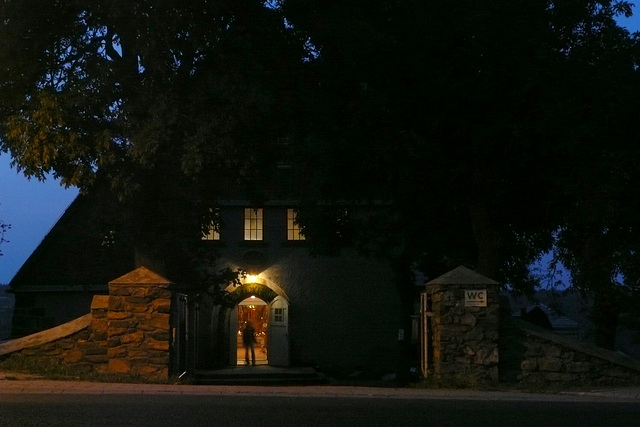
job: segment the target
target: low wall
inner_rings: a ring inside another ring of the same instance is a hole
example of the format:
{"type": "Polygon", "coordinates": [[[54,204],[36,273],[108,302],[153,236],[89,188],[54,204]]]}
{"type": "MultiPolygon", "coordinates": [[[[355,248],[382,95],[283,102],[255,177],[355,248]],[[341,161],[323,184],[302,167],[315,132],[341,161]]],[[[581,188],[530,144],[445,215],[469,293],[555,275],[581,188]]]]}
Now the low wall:
{"type": "Polygon", "coordinates": [[[74,320],[51,329],[0,344],[0,356],[12,354],[48,365],[55,363],[69,364],[85,371],[106,372],[107,362],[107,344],[104,339],[104,330],[106,330],[106,306],[107,296],[95,296],[92,304],[91,313],[74,320]]]}
{"type": "Polygon", "coordinates": [[[131,375],[155,381],[168,379],[170,358],[170,323],[171,293],[168,288],[171,283],[143,267],[109,283],[110,295],[94,296],[89,314],[51,329],[0,344],[0,356],[11,354],[48,364],[59,363],[78,368],[78,372],[93,372],[107,374],[131,375]]]}
{"type": "Polygon", "coordinates": [[[552,333],[528,323],[517,319],[510,319],[501,326],[501,361],[500,368],[501,380],[505,382],[532,385],[582,386],[586,385],[597,386],[628,385],[640,384],[640,362],[610,351],[585,343],[578,342],[552,333]]]}

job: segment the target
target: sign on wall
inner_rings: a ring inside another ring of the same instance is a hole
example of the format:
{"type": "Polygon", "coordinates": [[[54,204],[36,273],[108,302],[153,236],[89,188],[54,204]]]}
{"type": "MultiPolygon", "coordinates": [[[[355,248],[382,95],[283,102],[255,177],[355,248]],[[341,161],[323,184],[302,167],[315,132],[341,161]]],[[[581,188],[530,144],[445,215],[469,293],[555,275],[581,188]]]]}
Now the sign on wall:
{"type": "Polygon", "coordinates": [[[486,289],[482,290],[464,290],[465,298],[465,307],[487,307],[487,293],[486,289]]]}

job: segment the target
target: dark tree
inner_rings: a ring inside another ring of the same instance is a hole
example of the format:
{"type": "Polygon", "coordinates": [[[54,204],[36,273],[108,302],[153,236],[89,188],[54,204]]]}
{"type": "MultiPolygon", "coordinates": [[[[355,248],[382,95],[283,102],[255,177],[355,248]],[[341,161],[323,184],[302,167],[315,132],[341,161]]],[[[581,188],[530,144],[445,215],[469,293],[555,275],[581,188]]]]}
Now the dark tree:
{"type": "Polygon", "coordinates": [[[27,175],[42,179],[50,172],[64,184],[78,186],[82,192],[93,192],[95,186],[107,187],[122,202],[130,234],[141,252],[163,262],[170,247],[173,267],[190,265],[191,248],[185,247],[185,235],[197,240],[212,204],[230,187],[252,183],[257,176],[263,177],[277,158],[281,139],[287,137],[295,104],[291,99],[300,79],[304,45],[287,27],[281,15],[258,1],[190,1],[170,2],[54,1],[45,8],[40,2],[6,0],[0,9],[0,93],[0,148],[11,153],[15,165],[27,175]]]}
{"type": "MultiPolygon", "coordinates": [[[[211,205],[231,187],[258,188],[251,183],[281,185],[275,164],[292,165],[288,190],[304,195],[308,214],[300,216],[306,233],[329,251],[347,241],[374,255],[389,256],[397,267],[408,312],[411,307],[406,281],[409,266],[418,265],[430,278],[462,263],[475,267],[480,273],[527,291],[536,286],[528,265],[557,242],[558,252],[574,273],[575,285],[588,291],[620,289],[611,282],[598,288],[611,273],[623,270],[630,290],[637,274],[635,225],[630,228],[632,204],[615,200],[635,177],[635,165],[617,161],[637,158],[637,133],[629,111],[636,111],[638,41],[616,25],[615,14],[631,12],[626,1],[459,1],[454,3],[431,0],[275,0],[131,2],[60,0],[46,8],[34,0],[5,0],[0,13],[0,145],[27,175],[43,178],[48,171],[85,191],[97,182],[108,186],[128,205],[135,242],[158,259],[168,258],[165,250],[185,246],[185,236],[198,234],[211,205]],[[380,206],[374,215],[354,218],[344,213],[364,203],[380,206]],[[603,235],[609,247],[623,247],[624,257],[598,243],[603,235]],[[598,272],[580,275],[584,265],[598,272]],[[614,214],[604,207],[617,206],[614,214]]],[[[191,248],[183,247],[180,265],[190,267],[191,248]]],[[[267,195],[253,190],[247,196],[259,200],[267,195]]]]}

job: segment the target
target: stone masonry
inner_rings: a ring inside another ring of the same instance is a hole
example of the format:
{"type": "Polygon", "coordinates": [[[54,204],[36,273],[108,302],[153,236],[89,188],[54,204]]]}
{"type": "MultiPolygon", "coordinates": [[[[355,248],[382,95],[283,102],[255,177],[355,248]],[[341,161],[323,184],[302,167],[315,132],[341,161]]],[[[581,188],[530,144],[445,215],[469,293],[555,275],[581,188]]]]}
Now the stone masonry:
{"type": "Polygon", "coordinates": [[[107,372],[118,374],[132,374],[146,378],[167,379],[170,355],[170,321],[171,299],[170,282],[142,266],[141,267],[109,283],[109,297],[106,324],[107,355],[108,361],[107,372]]]}
{"type": "Polygon", "coordinates": [[[436,378],[447,381],[463,381],[468,384],[498,381],[498,371],[499,353],[498,341],[499,314],[498,283],[465,267],[461,266],[427,283],[427,295],[431,302],[431,328],[430,332],[432,353],[429,357],[432,361],[431,373],[436,378]],[[479,301],[467,301],[464,295],[469,292],[473,295],[483,295],[484,305],[479,301]]]}
{"type": "Polygon", "coordinates": [[[640,384],[640,362],[611,351],[600,348],[588,343],[580,342],[553,333],[518,319],[507,319],[502,329],[502,349],[506,359],[501,364],[501,381],[527,385],[564,387],[569,386],[596,386],[635,385],[640,384]]]}
{"type": "Polygon", "coordinates": [[[144,267],[141,267],[109,283],[109,295],[95,296],[91,305],[91,313],[52,329],[0,344],[0,356],[13,354],[17,357],[27,358],[37,363],[46,364],[62,363],[80,372],[95,372],[104,374],[129,375],[152,381],[168,380],[170,357],[170,323],[171,297],[170,282],[144,267]]]}

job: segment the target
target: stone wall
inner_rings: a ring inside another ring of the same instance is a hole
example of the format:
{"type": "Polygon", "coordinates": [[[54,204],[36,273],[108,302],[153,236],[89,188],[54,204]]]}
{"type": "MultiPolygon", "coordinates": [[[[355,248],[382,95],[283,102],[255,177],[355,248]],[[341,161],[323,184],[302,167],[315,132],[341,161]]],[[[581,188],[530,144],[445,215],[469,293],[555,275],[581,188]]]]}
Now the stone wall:
{"type": "Polygon", "coordinates": [[[431,361],[428,374],[446,381],[463,381],[467,384],[498,381],[498,369],[499,355],[498,338],[499,316],[498,283],[463,267],[458,268],[428,283],[427,292],[431,307],[431,329],[428,335],[430,337],[431,361]],[[467,291],[484,292],[484,305],[475,306],[464,298],[467,291]]]}
{"type": "Polygon", "coordinates": [[[8,341],[0,345],[0,357],[4,355],[11,355],[17,358],[27,358],[32,362],[44,367],[59,364],[63,367],[80,372],[106,372],[107,358],[107,344],[104,333],[106,326],[103,322],[106,318],[106,308],[107,296],[95,296],[91,313],[57,327],[18,339],[8,341]]]}
{"type": "Polygon", "coordinates": [[[501,331],[503,337],[501,344],[504,360],[501,364],[501,379],[506,382],[540,386],[558,385],[558,387],[591,385],[596,386],[627,385],[640,384],[640,362],[623,356],[617,353],[551,333],[521,320],[509,319],[504,325],[501,331]]]}
{"type": "Polygon", "coordinates": [[[52,329],[0,344],[0,355],[11,354],[47,364],[61,363],[82,372],[136,376],[150,380],[164,380],[168,378],[170,358],[170,321],[171,299],[170,282],[143,267],[109,283],[109,296],[95,296],[91,305],[91,313],[75,320],[52,329]]]}
{"type": "Polygon", "coordinates": [[[106,322],[108,327],[106,331],[108,366],[106,370],[110,373],[131,374],[149,378],[168,378],[170,339],[170,319],[171,299],[170,282],[156,275],[146,268],[142,267],[126,275],[109,283],[109,296],[106,322]]]}

